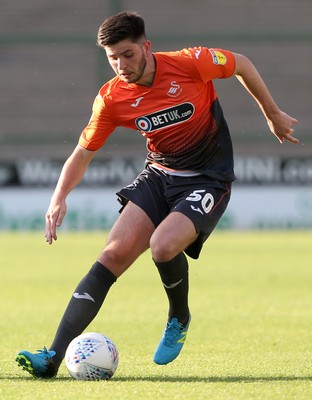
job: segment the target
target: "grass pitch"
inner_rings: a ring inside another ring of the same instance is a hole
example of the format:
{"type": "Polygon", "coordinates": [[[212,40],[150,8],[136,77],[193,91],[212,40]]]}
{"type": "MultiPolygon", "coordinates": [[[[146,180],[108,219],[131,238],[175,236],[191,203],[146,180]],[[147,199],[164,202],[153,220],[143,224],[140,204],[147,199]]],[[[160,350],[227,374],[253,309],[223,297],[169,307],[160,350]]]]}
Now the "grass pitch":
{"type": "Polygon", "coordinates": [[[105,242],[105,235],[98,233],[59,234],[59,239],[52,247],[46,244],[42,235],[35,233],[20,234],[0,233],[1,248],[0,369],[0,399],[103,399],[107,400],[184,399],[247,399],[301,399],[312,399],[312,232],[297,232],[245,233],[216,231],[206,244],[199,261],[190,260],[190,305],[193,318],[186,343],[179,358],[168,366],[158,366],[153,363],[152,357],[163,330],[167,311],[167,301],[156,270],[147,251],[113,287],[99,314],[87,330],[104,333],[114,341],[120,353],[119,367],[111,381],[93,382],[73,381],[63,364],[56,379],[48,380],[36,380],[19,368],[14,360],[18,351],[24,349],[32,351],[50,344],[64,309],[77,283],[90,267],[105,242]]]}

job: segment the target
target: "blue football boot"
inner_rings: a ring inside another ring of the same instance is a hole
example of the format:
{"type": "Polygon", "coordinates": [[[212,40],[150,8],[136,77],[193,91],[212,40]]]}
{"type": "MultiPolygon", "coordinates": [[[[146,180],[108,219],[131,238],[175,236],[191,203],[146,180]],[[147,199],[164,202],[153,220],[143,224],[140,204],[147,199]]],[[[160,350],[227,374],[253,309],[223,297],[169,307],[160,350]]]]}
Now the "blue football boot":
{"type": "Polygon", "coordinates": [[[57,374],[57,370],[54,364],[53,360],[53,356],[56,354],[55,351],[48,351],[44,346],[44,350],[38,350],[38,353],[31,353],[27,351],[23,351],[19,352],[16,358],[16,362],[26,371],[35,377],[40,378],[52,378],[57,374]]]}
{"type": "Polygon", "coordinates": [[[156,364],[163,365],[172,362],[179,354],[185,342],[188,329],[191,319],[190,315],[188,322],[185,326],[179,322],[177,318],[173,318],[168,322],[163,334],[162,338],[154,355],[154,361],[156,364]]]}

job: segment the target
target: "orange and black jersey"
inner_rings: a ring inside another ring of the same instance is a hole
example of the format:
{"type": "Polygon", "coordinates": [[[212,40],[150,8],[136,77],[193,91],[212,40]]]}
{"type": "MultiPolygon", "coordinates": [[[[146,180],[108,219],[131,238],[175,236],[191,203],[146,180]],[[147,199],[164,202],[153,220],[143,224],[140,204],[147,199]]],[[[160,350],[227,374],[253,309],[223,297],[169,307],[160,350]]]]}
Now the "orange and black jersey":
{"type": "Polygon", "coordinates": [[[147,161],[169,169],[178,170],[189,170],[199,172],[216,179],[231,181],[235,179],[233,168],[233,156],[232,145],[229,132],[212,80],[217,79],[227,78],[233,75],[235,64],[234,55],[229,51],[218,49],[210,49],[203,47],[197,47],[174,52],[154,53],[156,64],[156,72],[152,86],[148,87],[135,84],[129,84],[116,77],[107,82],[100,90],[93,104],[93,112],[89,123],[82,133],[79,141],[80,145],[90,150],[98,150],[117,126],[121,126],[138,130],[146,138],[148,152],[147,161]]]}

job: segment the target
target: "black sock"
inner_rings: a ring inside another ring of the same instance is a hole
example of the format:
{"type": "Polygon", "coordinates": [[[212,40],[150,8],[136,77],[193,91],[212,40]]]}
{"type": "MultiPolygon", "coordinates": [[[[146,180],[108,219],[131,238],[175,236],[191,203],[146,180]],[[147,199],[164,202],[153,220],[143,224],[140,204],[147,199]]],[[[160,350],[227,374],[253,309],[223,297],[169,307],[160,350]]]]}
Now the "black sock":
{"type": "Polygon", "coordinates": [[[158,262],[154,261],[157,267],[163,284],[169,301],[169,306],[168,321],[175,317],[183,324],[187,323],[189,318],[188,297],[189,282],[188,277],[188,264],[187,259],[184,253],[179,253],[178,255],[168,262],[158,262]]]}
{"type": "Polygon", "coordinates": [[[71,340],[83,332],[86,327],[90,324],[97,314],[102,305],[105,298],[111,286],[117,279],[113,273],[111,272],[99,262],[95,262],[91,269],[78,285],[67,307],[60,323],[52,344],[49,350],[53,350],[57,353],[53,358],[55,366],[57,369],[64,358],[66,350],[71,340]]]}

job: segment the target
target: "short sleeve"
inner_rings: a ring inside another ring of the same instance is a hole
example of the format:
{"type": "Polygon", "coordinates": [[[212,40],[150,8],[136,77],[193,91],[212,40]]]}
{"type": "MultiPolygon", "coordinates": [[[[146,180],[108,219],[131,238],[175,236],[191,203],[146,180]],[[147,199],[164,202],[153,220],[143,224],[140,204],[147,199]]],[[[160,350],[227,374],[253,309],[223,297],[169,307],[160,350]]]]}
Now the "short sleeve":
{"type": "Polygon", "coordinates": [[[79,139],[79,144],[86,149],[95,151],[96,150],[103,146],[106,140],[115,128],[115,124],[110,116],[109,108],[105,102],[105,98],[99,93],[94,100],[92,110],[92,114],[89,122],[85,129],[82,132],[79,139]]]}
{"type": "Polygon", "coordinates": [[[235,59],[234,55],[231,51],[215,48],[198,47],[185,50],[188,56],[192,58],[195,66],[204,82],[215,79],[222,79],[231,77],[233,75],[235,68],[235,59]]]}

